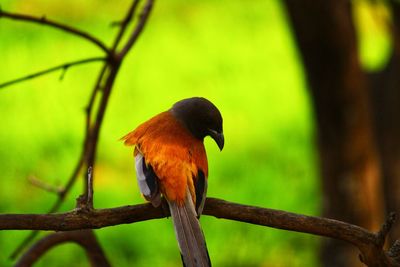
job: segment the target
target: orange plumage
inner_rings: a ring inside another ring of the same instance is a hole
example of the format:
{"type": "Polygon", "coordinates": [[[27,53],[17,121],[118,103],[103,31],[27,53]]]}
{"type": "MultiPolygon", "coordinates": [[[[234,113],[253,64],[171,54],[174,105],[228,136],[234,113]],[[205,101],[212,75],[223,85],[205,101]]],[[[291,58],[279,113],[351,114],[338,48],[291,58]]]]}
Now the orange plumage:
{"type": "Polygon", "coordinates": [[[202,141],[195,138],[169,111],[165,111],[142,124],[133,131],[122,138],[125,145],[135,146],[135,155],[139,151],[143,154],[147,165],[151,165],[155,173],[159,179],[161,193],[169,200],[181,203],[185,200],[186,193],[187,186],[191,193],[194,203],[196,203],[193,179],[196,179],[199,169],[204,173],[206,178],[208,175],[208,168],[206,152],[202,141]]]}
{"type": "Polygon", "coordinates": [[[161,205],[161,194],[166,198],[169,207],[183,263],[187,267],[210,267],[211,263],[202,230],[198,219],[202,211],[206,199],[208,169],[207,158],[203,142],[205,137],[209,136],[214,139],[221,151],[224,145],[224,138],[222,128],[222,117],[218,109],[209,100],[198,97],[181,100],[174,104],[172,108],[150,119],[122,138],[127,146],[135,146],[134,153],[137,180],[142,195],[155,206],[161,205]]]}

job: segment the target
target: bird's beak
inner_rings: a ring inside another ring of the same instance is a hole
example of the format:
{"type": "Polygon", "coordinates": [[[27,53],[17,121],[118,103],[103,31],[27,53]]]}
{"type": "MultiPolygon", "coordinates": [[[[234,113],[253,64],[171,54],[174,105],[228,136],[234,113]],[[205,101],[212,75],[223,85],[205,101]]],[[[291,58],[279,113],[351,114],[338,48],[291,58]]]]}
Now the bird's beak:
{"type": "Polygon", "coordinates": [[[209,134],[214,140],[217,144],[220,150],[222,151],[222,150],[224,146],[224,136],[222,132],[220,133],[214,130],[209,129],[209,134]]]}

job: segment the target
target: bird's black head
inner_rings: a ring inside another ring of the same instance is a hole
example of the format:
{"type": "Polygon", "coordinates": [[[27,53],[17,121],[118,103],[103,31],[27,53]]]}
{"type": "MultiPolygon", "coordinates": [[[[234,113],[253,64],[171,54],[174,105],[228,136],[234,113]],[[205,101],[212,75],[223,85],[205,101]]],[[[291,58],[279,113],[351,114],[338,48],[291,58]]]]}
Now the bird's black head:
{"type": "Polygon", "coordinates": [[[224,139],[222,123],[222,117],[217,107],[208,100],[204,98],[198,97],[194,97],[192,98],[184,99],[174,104],[171,110],[172,114],[185,125],[195,137],[202,140],[208,135],[212,137],[215,141],[220,149],[222,151],[224,144],[224,139]]]}

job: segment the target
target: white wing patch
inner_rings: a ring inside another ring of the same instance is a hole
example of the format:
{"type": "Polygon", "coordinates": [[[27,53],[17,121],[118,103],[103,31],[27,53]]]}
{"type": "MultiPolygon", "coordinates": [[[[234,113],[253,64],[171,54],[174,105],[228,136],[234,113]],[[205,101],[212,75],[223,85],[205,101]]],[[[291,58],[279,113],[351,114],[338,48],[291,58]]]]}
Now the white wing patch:
{"type": "Polygon", "coordinates": [[[135,166],[137,177],[137,181],[141,192],[145,199],[151,202],[154,207],[158,207],[161,202],[161,194],[159,190],[158,179],[151,166],[146,165],[144,156],[139,151],[135,157],[135,166]]]}
{"type": "Polygon", "coordinates": [[[143,170],[144,158],[142,154],[141,153],[137,153],[137,154],[135,157],[135,166],[137,177],[138,184],[141,192],[146,198],[146,199],[151,196],[151,192],[146,180],[146,177],[143,170]]]}

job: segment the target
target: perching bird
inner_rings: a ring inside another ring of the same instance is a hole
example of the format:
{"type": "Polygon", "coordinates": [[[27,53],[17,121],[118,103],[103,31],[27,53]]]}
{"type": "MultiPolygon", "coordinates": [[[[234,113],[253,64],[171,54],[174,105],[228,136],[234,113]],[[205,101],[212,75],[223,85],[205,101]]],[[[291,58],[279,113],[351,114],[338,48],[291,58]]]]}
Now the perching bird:
{"type": "Polygon", "coordinates": [[[159,206],[161,202],[161,194],[167,200],[174,226],[184,267],[211,266],[209,257],[203,233],[198,219],[203,210],[207,188],[208,166],[206,153],[203,141],[206,136],[212,137],[222,151],[224,144],[224,138],[222,124],[222,117],[218,109],[207,98],[193,97],[175,103],[172,108],[153,117],[122,138],[126,145],[135,146],[134,154],[137,178],[140,190],[144,197],[155,206],[159,206]]]}

